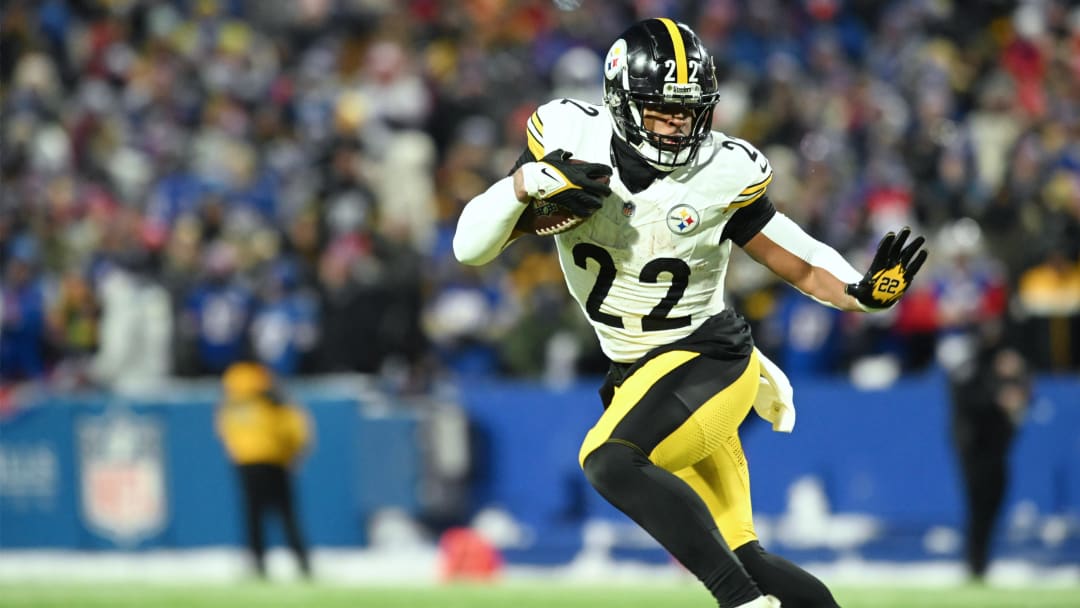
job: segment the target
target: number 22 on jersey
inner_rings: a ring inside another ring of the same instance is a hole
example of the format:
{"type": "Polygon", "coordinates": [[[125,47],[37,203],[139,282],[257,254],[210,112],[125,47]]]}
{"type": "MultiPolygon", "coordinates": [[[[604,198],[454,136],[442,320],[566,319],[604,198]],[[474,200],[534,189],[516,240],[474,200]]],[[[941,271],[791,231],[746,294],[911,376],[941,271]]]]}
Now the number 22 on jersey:
{"type": "MultiPolygon", "coordinates": [[[[642,331],[664,331],[691,325],[691,316],[668,317],[668,315],[682,297],[689,283],[691,269],[685,261],[674,258],[658,258],[650,261],[642,269],[638,277],[639,282],[654,284],[658,283],[664,274],[670,276],[671,284],[666,294],[641,321],[642,331]]],[[[572,249],[574,262],[580,268],[588,270],[589,259],[598,264],[596,281],[590,291],[585,304],[586,312],[592,320],[612,327],[624,328],[622,317],[603,312],[600,309],[615,280],[617,271],[613,258],[606,249],[591,243],[578,243],[572,249]]]]}

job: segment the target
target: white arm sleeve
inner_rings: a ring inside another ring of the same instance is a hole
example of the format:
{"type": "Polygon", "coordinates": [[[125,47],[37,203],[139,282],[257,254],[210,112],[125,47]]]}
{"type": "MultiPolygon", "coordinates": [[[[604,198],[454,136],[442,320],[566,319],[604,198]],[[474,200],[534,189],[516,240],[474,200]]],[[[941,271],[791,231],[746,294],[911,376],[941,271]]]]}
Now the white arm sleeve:
{"type": "Polygon", "coordinates": [[[463,264],[476,266],[486,264],[495,258],[505,246],[514,226],[526,206],[515,197],[512,176],[508,176],[494,183],[489,189],[473,198],[464,208],[459,219],[453,241],[453,248],[456,258],[463,264]]]}
{"type": "MultiPolygon", "coordinates": [[[[784,214],[777,212],[765,225],[761,231],[770,240],[813,266],[820,268],[830,273],[846,284],[859,282],[863,277],[863,273],[858,272],[841,254],[831,247],[815,239],[784,214]]],[[[814,299],[830,307],[834,305],[814,298],[814,299]]]]}

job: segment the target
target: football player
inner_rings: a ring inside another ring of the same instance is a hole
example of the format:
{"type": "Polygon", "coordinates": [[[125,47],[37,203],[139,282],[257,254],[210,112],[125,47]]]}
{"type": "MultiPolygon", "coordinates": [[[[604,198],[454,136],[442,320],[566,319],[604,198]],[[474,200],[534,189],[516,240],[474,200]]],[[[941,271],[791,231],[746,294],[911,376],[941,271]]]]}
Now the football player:
{"type": "Polygon", "coordinates": [[[774,174],[767,158],[749,142],[710,129],[719,90],[712,57],[691,28],[663,17],[635,23],[612,44],[605,60],[603,107],[572,99],[557,99],[543,105],[526,121],[527,148],[511,173],[469,202],[460,217],[453,245],[458,260],[476,266],[491,261],[518,234],[513,228],[526,203],[537,197],[589,220],[554,236],[566,284],[592,325],[611,364],[601,395],[604,411],[585,439],[578,457],[587,479],[602,496],[644,528],[707,587],[722,607],[824,608],[838,605],[825,585],[806,571],[760,547],[753,525],[747,462],[740,443],[738,428],[752,407],[778,430],[789,431],[795,420],[790,387],[784,374],[755,349],[747,322],[724,304],[724,278],[733,244],[811,298],[841,310],[868,311],[889,309],[901,296],[926,258],[922,236],[909,241],[909,229],[885,236],[867,273],[859,273],[834,249],[814,239],[774,207],[766,193],[774,174]]]}

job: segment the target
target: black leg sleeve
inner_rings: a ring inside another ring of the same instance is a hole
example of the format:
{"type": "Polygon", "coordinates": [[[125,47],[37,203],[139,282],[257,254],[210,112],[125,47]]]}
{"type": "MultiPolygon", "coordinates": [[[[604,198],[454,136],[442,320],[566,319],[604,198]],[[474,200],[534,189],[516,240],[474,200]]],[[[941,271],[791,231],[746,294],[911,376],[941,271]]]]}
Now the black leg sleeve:
{"type": "Polygon", "coordinates": [[[298,565],[304,576],[310,576],[310,567],[307,549],[298,519],[295,507],[291,481],[288,472],[283,466],[280,470],[280,491],[279,504],[287,541],[297,560],[298,565]]]}
{"type": "Polygon", "coordinates": [[[735,553],[750,575],[757,583],[764,593],[773,595],[779,599],[783,608],[838,608],[838,605],[827,587],[818,579],[798,566],[783,558],[766,552],[756,540],[737,548],[735,553]]]}
{"type": "Polygon", "coordinates": [[[963,458],[967,500],[966,545],[965,556],[970,575],[979,578],[984,577],[989,565],[994,529],[1003,503],[1007,485],[1007,462],[1004,456],[1004,447],[999,450],[985,449],[979,450],[970,450],[963,458]]]}
{"type": "Polygon", "coordinates": [[[257,465],[240,465],[238,470],[243,490],[247,544],[258,576],[265,576],[265,549],[262,526],[262,518],[266,503],[266,490],[260,469],[257,465]]]}
{"type": "Polygon", "coordinates": [[[671,553],[674,557],[703,582],[722,607],[735,606],[748,602],[761,595],[756,585],[727,546],[702,500],[686,483],[673,474],[652,464],[639,450],[621,443],[607,442],[594,451],[584,460],[584,471],[589,481],[604,498],[631,518],[671,553]]]}

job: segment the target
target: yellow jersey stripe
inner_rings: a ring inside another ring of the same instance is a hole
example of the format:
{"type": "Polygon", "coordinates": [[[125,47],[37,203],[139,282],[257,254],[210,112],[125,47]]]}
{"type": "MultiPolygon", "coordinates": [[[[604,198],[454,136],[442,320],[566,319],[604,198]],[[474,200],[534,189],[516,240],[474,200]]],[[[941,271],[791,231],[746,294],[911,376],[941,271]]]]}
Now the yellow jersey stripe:
{"type": "Polygon", "coordinates": [[[672,40],[674,50],[676,65],[676,82],[682,84],[688,83],[688,66],[685,48],[681,33],[675,23],[670,18],[659,18],[658,20],[665,25],[672,40]]]}
{"type": "Polygon", "coordinates": [[[739,196],[751,195],[765,189],[773,179],[773,173],[770,173],[767,178],[758,183],[748,187],[740,192],[739,196]]]}
{"type": "Polygon", "coordinates": [[[539,117],[538,112],[534,112],[530,117],[530,121],[533,126],[536,130],[538,134],[542,137],[543,133],[543,124],[539,117]]]}
{"type": "Polygon", "coordinates": [[[533,154],[534,158],[538,160],[544,157],[544,146],[536,137],[531,130],[527,130],[527,143],[529,151],[533,154]]]}
{"type": "Polygon", "coordinates": [[[761,190],[761,191],[749,198],[745,200],[736,201],[729,204],[727,208],[739,208],[747,206],[759,199],[765,194],[765,190],[761,190]]]}
{"type": "Polygon", "coordinates": [[[538,131],[534,125],[530,121],[527,125],[527,133],[531,135],[539,142],[543,143],[543,137],[542,133],[538,131]]]}

